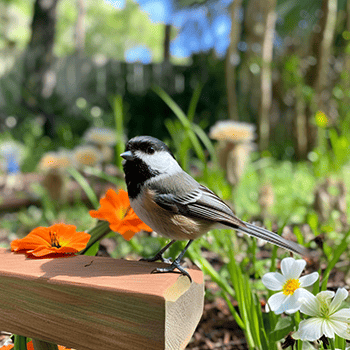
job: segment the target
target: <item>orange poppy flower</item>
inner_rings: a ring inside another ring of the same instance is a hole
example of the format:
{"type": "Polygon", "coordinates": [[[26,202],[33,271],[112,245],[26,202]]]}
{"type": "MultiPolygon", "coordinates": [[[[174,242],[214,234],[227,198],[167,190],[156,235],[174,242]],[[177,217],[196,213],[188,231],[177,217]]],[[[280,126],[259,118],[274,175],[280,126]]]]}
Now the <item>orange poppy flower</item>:
{"type": "Polygon", "coordinates": [[[48,256],[51,257],[63,256],[63,255],[76,253],[85,248],[90,238],[90,235],[84,232],[76,232],[76,227],[73,225],[59,224],[55,224],[49,227],[38,227],[31,231],[27,236],[22,239],[17,239],[11,242],[11,251],[21,252],[38,257],[48,256]]]}
{"type": "Polygon", "coordinates": [[[8,345],[5,345],[1,347],[0,346],[0,350],[8,350],[13,349],[14,345],[12,344],[8,345]]]}
{"type": "Polygon", "coordinates": [[[126,240],[130,240],[134,235],[136,233],[142,230],[150,232],[153,230],[142,222],[131,207],[127,192],[121,189],[116,193],[113,189],[109,189],[100,201],[100,208],[97,210],[92,210],[89,212],[91,217],[97,218],[104,221],[108,221],[110,225],[109,226],[112,231],[119,232],[126,240]]]}

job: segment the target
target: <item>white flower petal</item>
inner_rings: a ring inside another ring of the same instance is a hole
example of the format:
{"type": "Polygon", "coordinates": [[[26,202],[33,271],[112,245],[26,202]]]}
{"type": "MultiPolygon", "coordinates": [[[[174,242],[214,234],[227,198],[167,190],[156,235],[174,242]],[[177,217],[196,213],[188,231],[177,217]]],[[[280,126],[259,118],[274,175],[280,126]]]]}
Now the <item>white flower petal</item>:
{"type": "Polygon", "coordinates": [[[302,288],[299,288],[298,291],[300,300],[298,301],[302,302],[306,302],[305,301],[314,297],[314,295],[306,289],[302,288]]]}
{"type": "Polygon", "coordinates": [[[308,340],[309,341],[314,341],[320,338],[322,335],[321,326],[322,328],[322,319],[316,318],[309,318],[311,319],[304,320],[300,322],[298,331],[291,336],[295,339],[300,339],[304,341],[308,340]]]}
{"type": "Polygon", "coordinates": [[[284,258],[281,262],[281,270],[282,274],[286,277],[286,279],[292,278],[290,276],[290,274],[293,269],[294,263],[295,263],[295,259],[290,257],[286,258],[284,258]]]}
{"type": "Polygon", "coordinates": [[[300,300],[302,295],[302,289],[298,288],[292,295],[290,295],[288,299],[287,297],[283,304],[284,312],[290,314],[294,313],[299,310],[302,304],[300,300]]]}
{"type": "Polygon", "coordinates": [[[322,291],[317,294],[316,297],[319,303],[327,303],[330,298],[331,300],[334,296],[336,294],[332,291],[328,291],[322,291]]]}
{"type": "Polygon", "coordinates": [[[334,331],[338,336],[347,340],[350,340],[350,325],[346,323],[342,322],[333,321],[333,327],[334,331]]]}
{"type": "Polygon", "coordinates": [[[283,275],[277,272],[268,272],[270,273],[266,273],[262,278],[262,282],[267,289],[276,291],[281,290],[286,279],[285,278],[283,275]]]}
{"type": "Polygon", "coordinates": [[[340,310],[339,310],[332,315],[331,318],[333,320],[344,322],[349,322],[350,318],[350,308],[345,308],[340,310]]]}
{"type": "Polygon", "coordinates": [[[334,332],[334,328],[333,330],[332,324],[329,320],[323,319],[322,326],[322,333],[328,338],[333,338],[335,337],[334,332]]]}
{"type": "Polygon", "coordinates": [[[338,288],[333,300],[332,301],[330,305],[330,313],[334,313],[337,309],[338,310],[342,302],[348,297],[348,293],[346,289],[344,288],[338,288]]]}
{"type": "Polygon", "coordinates": [[[317,301],[317,298],[311,293],[305,298],[303,294],[302,302],[302,305],[300,309],[301,312],[305,314],[310,316],[314,316],[318,315],[319,311],[319,305],[317,301]]]}
{"type": "Polygon", "coordinates": [[[295,307],[294,308],[290,308],[284,311],[286,313],[290,315],[295,313],[300,310],[300,306],[302,305],[298,304],[295,304],[295,307]]]}
{"type": "MultiPolygon", "coordinates": [[[[277,309],[274,311],[276,315],[283,314],[281,313],[286,312],[287,309],[286,304],[288,305],[290,297],[291,296],[285,296],[285,301],[281,304],[279,305],[278,309],[277,309]]],[[[291,310],[292,312],[292,309],[291,310]]]]}
{"type": "Polygon", "coordinates": [[[302,259],[296,260],[292,258],[286,258],[282,260],[281,265],[281,269],[282,273],[286,278],[287,279],[298,279],[300,276],[306,264],[306,261],[302,259]]]}
{"type": "Polygon", "coordinates": [[[346,322],[337,321],[337,320],[332,319],[328,321],[331,325],[333,329],[334,332],[339,336],[346,339],[350,339],[350,334],[348,328],[348,326],[346,322]]]}
{"type": "MultiPolygon", "coordinates": [[[[267,302],[269,305],[270,310],[276,313],[276,309],[277,311],[283,304],[287,297],[281,292],[280,292],[273,295],[269,298],[267,302]]],[[[277,314],[284,312],[282,311],[277,314]]]]}
{"type": "Polygon", "coordinates": [[[313,272],[313,273],[303,276],[299,278],[300,286],[301,287],[307,287],[312,285],[316,282],[319,277],[319,276],[318,272],[313,272]]]}

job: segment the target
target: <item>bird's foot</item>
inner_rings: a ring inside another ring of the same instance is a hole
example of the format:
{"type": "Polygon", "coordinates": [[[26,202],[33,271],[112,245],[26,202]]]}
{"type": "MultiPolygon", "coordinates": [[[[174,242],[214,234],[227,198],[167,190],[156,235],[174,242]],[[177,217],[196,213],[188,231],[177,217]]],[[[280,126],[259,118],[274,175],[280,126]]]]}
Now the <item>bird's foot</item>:
{"type": "Polygon", "coordinates": [[[168,267],[162,268],[158,268],[154,269],[151,273],[168,273],[172,272],[176,269],[177,269],[182,273],[180,274],[187,276],[189,279],[191,283],[192,281],[192,279],[188,272],[180,265],[180,261],[178,259],[174,259],[176,260],[168,267]]]}
{"type": "Polygon", "coordinates": [[[164,258],[162,255],[162,254],[157,253],[154,257],[150,258],[143,258],[138,261],[142,261],[151,262],[160,261],[164,263],[170,264],[172,263],[172,259],[170,258],[164,258]]]}

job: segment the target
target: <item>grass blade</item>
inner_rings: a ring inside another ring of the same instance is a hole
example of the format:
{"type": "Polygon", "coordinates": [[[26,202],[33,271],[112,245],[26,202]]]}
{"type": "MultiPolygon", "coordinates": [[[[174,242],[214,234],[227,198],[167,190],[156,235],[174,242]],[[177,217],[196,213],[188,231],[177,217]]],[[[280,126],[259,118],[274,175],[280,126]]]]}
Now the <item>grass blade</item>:
{"type": "Polygon", "coordinates": [[[324,272],[321,287],[321,291],[325,291],[327,288],[327,284],[330,272],[334,268],[335,264],[339,261],[340,256],[342,255],[344,251],[348,249],[348,243],[347,241],[350,235],[350,229],[345,235],[338,247],[334,250],[333,256],[331,261],[329,262],[327,267],[325,271],[324,272]]]}
{"type": "Polygon", "coordinates": [[[99,201],[94,191],[88,182],[85,178],[79,171],[72,167],[67,169],[69,173],[78,183],[84,191],[94,208],[97,209],[99,206],[99,201]]]}
{"type": "Polygon", "coordinates": [[[185,114],[175,101],[161,88],[158,85],[152,88],[163,100],[174,113],[182,124],[184,128],[186,133],[188,136],[199,159],[206,165],[206,160],[204,152],[202,147],[196,135],[192,129],[192,125],[191,123],[185,114]]]}
{"type": "Polygon", "coordinates": [[[195,89],[191,98],[190,104],[188,110],[187,114],[189,122],[193,122],[195,114],[195,112],[201,93],[202,89],[202,85],[198,83],[195,89]]]}

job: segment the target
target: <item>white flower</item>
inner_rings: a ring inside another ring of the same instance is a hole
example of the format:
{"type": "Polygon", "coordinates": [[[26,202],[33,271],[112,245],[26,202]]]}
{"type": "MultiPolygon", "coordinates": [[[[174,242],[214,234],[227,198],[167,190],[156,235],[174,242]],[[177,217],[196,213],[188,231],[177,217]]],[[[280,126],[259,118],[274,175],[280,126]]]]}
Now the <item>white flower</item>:
{"type": "Polygon", "coordinates": [[[307,287],[312,285],[317,280],[319,276],[317,272],[312,273],[301,277],[300,276],[306,264],[306,260],[296,260],[292,258],[284,258],[281,263],[281,268],[282,274],[277,272],[271,272],[264,275],[262,281],[266,288],[275,291],[282,291],[271,296],[268,300],[267,305],[267,309],[279,314],[285,312],[291,314],[299,310],[302,304],[303,300],[312,294],[302,287],[307,287]]]}
{"type": "Polygon", "coordinates": [[[293,338],[297,339],[313,341],[318,339],[324,335],[329,338],[334,338],[336,333],[340,337],[350,340],[350,308],[339,309],[342,302],[348,297],[348,293],[345,288],[338,288],[337,292],[329,291],[322,291],[315,296],[311,295],[311,297],[306,299],[300,309],[301,312],[312,317],[306,320],[300,322],[298,331],[293,334],[293,338]]]}

